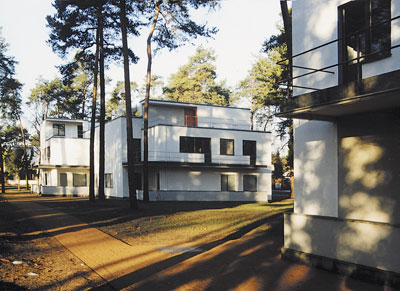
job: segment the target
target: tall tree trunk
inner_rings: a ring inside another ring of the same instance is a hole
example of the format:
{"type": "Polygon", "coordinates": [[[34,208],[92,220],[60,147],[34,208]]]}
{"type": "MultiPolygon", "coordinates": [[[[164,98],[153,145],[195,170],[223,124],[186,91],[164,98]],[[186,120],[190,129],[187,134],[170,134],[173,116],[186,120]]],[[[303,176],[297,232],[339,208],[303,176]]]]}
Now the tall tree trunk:
{"type": "Polygon", "coordinates": [[[30,189],[29,188],[28,179],[28,171],[27,156],[26,149],[27,149],[25,137],[24,131],[21,118],[19,115],[18,119],[19,118],[20,127],[22,139],[23,139],[24,150],[24,154],[23,158],[24,162],[23,166],[24,166],[26,181],[26,190],[30,189]]]}
{"type": "MultiPolygon", "coordinates": [[[[293,54],[292,47],[292,20],[291,11],[289,11],[286,1],[280,1],[281,9],[284,25],[287,43],[287,58],[289,59],[288,68],[289,72],[288,73],[289,80],[288,85],[288,98],[292,98],[293,88],[292,89],[293,82],[293,62],[292,58],[293,54]]],[[[289,141],[288,145],[289,149],[289,164],[290,162],[292,167],[290,179],[291,183],[291,198],[293,198],[295,189],[294,188],[294,180],[293,157],[293,124],[292,122],[289,132],[289,141]]]]}
{"type": "Polygon", "coordinates": [[[1,189],[1,193],[4,194],[5,192],[5,183],[4,168],[3,151],[3,149],[1,137],[0,138],[0,177],[1,189]]]}
{"type": "Polygon", "coordinates": [[[95,138],[95,125],[96,113],[97,97],[98,75],[99,50],[99,29],[97,29],[96,36],[96,51],[95,56],[94,79],[93,90],[92,107],[91,120],[90,143],[90,166],[89,189],[89,201],[95,202],[95,154],[94,150],[95,138]]]}
{"type": "Polygon", "coordinates": [[[148,59],[146,81],[146,90],[144,108],[144,151],[143,174],[144,178],[143,193],[143,200],[148,203],[149,200],[149,189],[148,185],[149,180],[148,151],[148,117],[149,105],[151,82],[151,71],[152,61],[151,42],[152,38],[157,22],[160,10],[160,6],[163,1],[158,1],[156,4],[156,10],[153,21],[152,27],[148,36],[147,41],[147,53],[148,59]]]}
{"type": "Polygon", "coordinates": [[[103,20],[101,15],[100,18],[99,26],[100,40],[100,90],[101,88],[100,95],[100,133],[99,150],[100,148],[99,155],[99,187],[98,200],[104,200],[105,198],[104,188],[105,164],[105,74],[104,61],[105,63],[104,56],[104,49],[103,20]]]}
{"type": "Polygon", "coordinates": [[[126,4],[125,0],[120,0],[120,19],[121,23],[122,43],[123,47],[124,69],[125,93],[126,119],[127,143],[128,176],[129,189],[130,207],[133,209],[137,209],[138,207],[135,184],[134,183],[134,172],[135,174],[134,160],[133,135],[132,117],[131,98],[131,87],[130,80],[129,63],[128,50],[127,33],[126,4]]]}

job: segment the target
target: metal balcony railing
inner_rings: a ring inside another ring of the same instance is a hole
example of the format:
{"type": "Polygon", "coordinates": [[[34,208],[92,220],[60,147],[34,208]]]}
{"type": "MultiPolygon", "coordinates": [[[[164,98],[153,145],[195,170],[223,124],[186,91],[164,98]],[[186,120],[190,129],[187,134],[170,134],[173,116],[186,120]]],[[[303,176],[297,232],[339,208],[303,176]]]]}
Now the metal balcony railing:
{"type": "MultiPolygon", "coordinates": [[[[357,64],[357,78],[355,81],[359,84],[362,78],[361,73],[361,65],[363,64],[363,60],[376,56],[385,52],[389,52],[393,49],[399,48],[400,44],[396,44],[386,48],[376,51],[370,53],[362,54],[361,56],[359,48],[357,51],[357,57],[343,61],[339,61],[333,64],[319,68],[313,68],[302,66],[292,65],[293,68],[298,68],[311,71],[309,72],[303,73],[281,81],[280,80],[279,84],[289,84],[288,87],[306,89],[317,91],[322,90],[318,88],[307,87],[303,86],[293,85],[293,80],[298,79],[320,72],[325,73],[334,74],[334,72],[328,70],[332,68],[344,66],[350,64],[357,64]]],[[[297,54],[293,55],[292,57],[281,60],[277,64],[284,66],[287,66],[286,62],[315,51],[325,47],[336,43],[341,42],[350,37],[357,37],[356,43],[360,43],[360,34],[364,33],[369,30],[400,19],[400,14],[388,20],[372,25],[368,26],[364,28],[330,41],[317,46],[297,54]]]]}

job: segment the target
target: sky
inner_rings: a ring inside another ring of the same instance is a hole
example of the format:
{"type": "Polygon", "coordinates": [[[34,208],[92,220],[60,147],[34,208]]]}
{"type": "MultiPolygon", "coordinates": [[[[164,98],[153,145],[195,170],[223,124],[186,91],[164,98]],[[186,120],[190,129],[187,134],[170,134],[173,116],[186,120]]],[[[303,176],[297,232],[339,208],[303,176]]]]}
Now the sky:
{"type": "MultiPolygon", "coordinates": [[[[261,48],[263,41],[278,31],[276,27],[280,20],[280,9],[279,0],[222,0],[220,9],[215,12],[210,12],[206,10],[196,11],[194,16],[196,20],[207,23],[211,26],[216,26],[219,30],[213,40],[200,40],[195,42],[195,46],[188,44],[174,51],[162,50],[153,58],[152,73],[163,77],[165,85],[170,75],[177,72],[178,68],[187,63],[190,56],[194,55],[197,45],[214,49],[217,57],[216,68],[219,81],[225,80],[228,86],[233,87],[237,85],[239,81],[245,78],[261,48]]],[[[51,0],[0,0],[0,27],[2,27],[1,35],[9,45],[7,56],[13,56],[18,63],[16,67],[16,78],[24,85],[22,93],[23,100],[26,101],[39,78],[50,80],[59,76],[56,66],[67,62],[54,53],[51,48],[46,42],[49,34],[45,17],[55,13],[51,0]]],[[[147,62],[145,37],[135,39],[131,39],[129,44],[140,58],[139,63],[130,66],[131,80],[141,85],[144,81],[147,62]]],[[[111,66],[106,75],[111,78],[112,82],[106,91],[111,92],[116,81],[123,80],[123,68],[119,66],[111,66]]],[[[147,30],[143,30],[143,36],[147,36],[147,30]]]]}

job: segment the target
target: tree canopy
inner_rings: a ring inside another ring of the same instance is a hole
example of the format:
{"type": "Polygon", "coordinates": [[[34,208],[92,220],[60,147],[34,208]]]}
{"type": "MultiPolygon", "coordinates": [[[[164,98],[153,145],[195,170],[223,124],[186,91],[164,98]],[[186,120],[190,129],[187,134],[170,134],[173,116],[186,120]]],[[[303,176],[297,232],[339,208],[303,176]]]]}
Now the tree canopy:
{"type": "Polygon", "coordinates": [[[171,75],[168,85],[164,89],[164,93],[167,100],[212,104],[219,105],[230,105],[230,90],[225,86],[223,82],[217,83],[216,79],[217,77],[215,62],[216,58],[215,53],[212,49],[206,49],[202,47],[197,48],[194,56],[190,57],[188,63],[180,67],[177,73],[171,75]]]}

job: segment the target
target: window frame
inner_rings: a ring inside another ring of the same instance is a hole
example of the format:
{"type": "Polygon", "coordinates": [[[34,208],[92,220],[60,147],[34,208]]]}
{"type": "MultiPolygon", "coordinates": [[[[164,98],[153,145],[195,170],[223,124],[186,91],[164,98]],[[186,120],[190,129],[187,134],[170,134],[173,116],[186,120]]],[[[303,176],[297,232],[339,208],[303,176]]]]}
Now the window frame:
{"type": "Polygon", "coordinates": [[[63,173],[59,173],[59,186],[64,187],[68,187],[68,177],[67,173],[61,172],[63,173]],[[61,176],[63,175],[64,176],[65,174],[65,183],[66,181],[65,185],[62,185],[61,181],[62,182],[61,176]]]}
{"type": "Polygon", "coordinates": [[[105,188],[112,189],[113,187],[113,174],[111,173],[105,173],[105,178],[104,180],[105,184],[105,188]]]}
{"type": "MultiPolygon", "coordinates": [[[[364,10],[364,22],[368,25],[365,29],[364,35],[365,41],[364,48],[365,52],[360,53],[367,55],[373,53],[375,54],[361,58],[360,64],[365,64],[377,61],[391,56],[391,49],[390,49],[392,40],[391,31],[391,21],[392,13],[391,6],[392,0],[365,0],[361,1],[350,1],[339,6],[338,7],[338,37],[339,41],[338,45],[339,55],[339,63],[348,61],[347,49],[346,46],[348,42],[347,37],[351,32],[346,32],[346,19],[344,11],[351,9],[358,11],[364,10]],[[376,11],[386,9],[387,15],[380,16],[385,19],[382,21],[378,21],[379,15],[376,11]],[[378,50],[374,49],[375,44],[380,44],[378,50]],[[389,22],[378,26],[377,24],[388,21],[389,22]],[[384,32],[381,30],[387,30],[384,32]],[[375,25],[377,26],[370,28],[375,25]]],[[[353,63],[344,63],[339,66],[339,84],[344,84],[353,80],[354,78],[351,66],[356,66],[358,62],[354,61],[353,63]]]]}
{"type": "Polygon", "coordinates": [[[245,174],[247,175],[243,175],[243,191],[250,192],[257,192],[258,190],[258,176],[253,174],[245,174]],[[255,181],[254,185],[249,185],[250,182],[245,180],[247,179],[245,178],[250,178],[250,177],[255,179],[255,181]],[[253,187],[250,186],[255,186],[255,188],[253,187]],[[251,187],[248,187],[249,186],[251,187]]]}
{"type": "Polygon", "coordinates": [[[221,191],[228,192],[235,192],[236,190],[236,175],[232,174],[221,174],[221,191]],[[233,183],[233,187],[231,187],[232,185],[233,183]],[[231,181],[229,180],[232,179],[231,181]]]}
{"type": "Polygon", "coordinates": [[[193,153],[210,154],[211,152],[211,138],[205,137],[198,137],[180,136],[179,149],[181,154],[182,153],[193,153]]]}
{"type": "Polygon", "coordinates": [[[81,125],[77,125],[77,137],[79,138],[83,138],[83,125],[79,124],[81,125]]]}
{"type": "Polygon", "coordinates": [[[233,156],[235,155],[234,144],[234,139],[225,139],[221,138],[220,141],[220,155],[226,155],[233,156]],[[229,142],[232,142],[232,153],[228,153],[228,146],[227,146],[229,142]]]}
{"type": "Polygon", "coordinates": [[[86,173],[73,173],[73,186],[76,187],[86,187],[87,185],[87,177],[86,173]],[[84,183],[76,183],[78,182],[77,179],[79,176],[84,176],[84,183]]]}
{"type": "Polygon", "coordinates": [[[65,136],[65,124],[61,124],[55,123],[53,125],[53,136],[65,136]]]}

